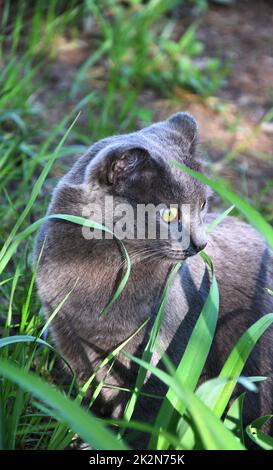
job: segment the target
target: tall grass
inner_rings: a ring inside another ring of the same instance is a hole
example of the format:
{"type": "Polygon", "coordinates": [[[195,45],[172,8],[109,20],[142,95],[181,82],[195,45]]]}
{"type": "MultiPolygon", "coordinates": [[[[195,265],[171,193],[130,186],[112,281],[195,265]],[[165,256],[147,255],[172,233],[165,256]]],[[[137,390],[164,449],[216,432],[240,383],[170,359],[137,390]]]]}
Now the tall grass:
{"type": "MultiPolygon", "coordinates": [[[[138,95],[147,87],[161,94],[170,94],[173,86],[185,86],[201,94],[210,94],[220,85],[223,75],[218,59],[213,59],[201,74],[195,62],[203,47],[197,38],[197,24],[192,25],[179,39],[174,34],[176,23],[171,13],[178,2],[157,0],[120,2],[111,0],[100,2],[88,0],[61,2],[5,1],[1,21],[0,46],[1,61],[0,80],[0,186],[1,193],[0,310],[0,449],[65,449],[82,439],[95,449],[128,449],[126,429],[149,434],[148,449],[244,449],[246,434],[264,449],[272,449],[272,440],[260,428],[269,417],[261,417],[244,430],[242,422],[243,395],[231,406],[224,420],[223,416],[238,380],[250,394],[255,389],[254,378],[240,378],[245,362],[256,342],[273,321],[272,314],[267,315],[249,328],[234,347],[218,377],[197,387],[214,336],[219,306],[217,277],[211,260],[203,253],[203,260],[213,274],[210,292],[176,371],[165,355],[158,348],[157,339],[170,287],[180,265],[175,266],[167,282],[147,345],[141,358],[130,357],[139,367],[134,390],[126,390],[129,399],[122,420],[101,420],[92,415],[92,407],[105,383],[103,379],[96,387],[88,409],[81,406],[84,398],[99,369],[110,369],[114,361],[133,337],[129,337],[106,357],[84,386],[79,387],[71,370],[71,383],[63,384],[55,378],[61,362],[68,363],[54,347],[47,327],[65,302],[65,298],[45,325],[35,287],[36,265],[33,269],[31,258],[33,239],[45,213],[51,190],[57,180],[52,169],[60,169],[60,157],[69,157],[96,139],[115,132],[131,130],[139,121],[150,121],[153,113],[139,104],[138,95]],[[62,121],[54,127],[48,123],[42,107],[36,103],[36,94],[44,85],[43,72],[56,58],[54,38],[69,34],[80,39],[85,17],[96,25],[96,34],[90,38],[90,54],[76,72],[67,96],[70,106],[62,121]],[[139,397],[146,395],[142,388],[148,370],[168,387],[154,424],[137,423],[131,419],[139,397]],[[161,353],[167,372],[151,366],[151,359],[155,349],[161,353]],[[104,63],[103,74],[99,78],[100,84],[90,91],[89,79],[104,63]],[[82,125],[76,115],[84,109],[85,119],[82,125]]],[[[273,246],[272,229],[263,217],[231,191],[206,178],[206,182],[224,198],[236,206],[273,246]]],[[[130,259],[125,248],[118,239],[127,262],[127,270],[112,300],[103,311],[107,322],[107,312],[125,287],[130,274],[130,259]]],[[[71,223],[93,224],[81,218],[58,214],[71,223]]],[[[137,333],[152,319],[148,318],[133,334],[137,333]]],[[[216,222],[220,224],[228,209],[216,222]]],[[[205,177],[192,173],[197,179],[205,177]]]]}

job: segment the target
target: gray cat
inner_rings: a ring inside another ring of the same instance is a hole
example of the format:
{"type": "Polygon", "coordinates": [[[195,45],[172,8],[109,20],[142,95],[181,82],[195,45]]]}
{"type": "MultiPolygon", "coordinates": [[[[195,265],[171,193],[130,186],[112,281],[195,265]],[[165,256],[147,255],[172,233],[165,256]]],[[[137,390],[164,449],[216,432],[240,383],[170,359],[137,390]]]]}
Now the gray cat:
{"type": "MultiPolygon", "coordinates": [[[[147,318],[151,318],[146,327],[129,342],[125,350],[140,356],[147,341],[166,281],[173,265],[179,260],[183,262],[171,288],[159,337],[159,344],[177,366],[209,292],[211,277],[209,270],[198,253],[204,249],[213,260],[220,292],[220,312],[216,336],[201,380],[216,376],[235,343],[243,332],[261,316],[273,311],[273,297],[264,289],[273,285],[273,257],[262,237],[251,227],[235,218],[227,217],[206,240],[204,233],[205,226],[215,218],[215,214],[207,215],[208,188],[169,163],[174,159],[195,170],[202,171],[201,165],[196,157],[198,140],[197,123],[188,113],[178,113],[168,119],[133,133],[106,138],[93,145],[61,180],[54,191],[48,214],[68,214],[83,216],[86,207],[95,202],[103,207],[105,196],[113,196],[114,205],[127,202],[136,210],[137,204],[190,204],[190,244],[185,249],[171,231],[168,239],[125,239],[124,243],[132,259],[131,277],[121,295],[104,317],[100,313],[113,296],[125,269],[123,255],[115,240],[83,237],[82,227],[66,221],[50,219],[43,224],[37,239],[35,258],[44,246],[37,277],[40,297],[48,317],[70,291],[70,295],[54,320],[51,329],[58,348],[66,356],[81,382],[85,381],[108,353],[136,331],[147,318]]],[[[245,367],[244,374],[252,376],[263,375],[269,378],[259,385],[259,394],[248,393],[245,405],[245,422],[263,414],[272,413],[272,354],[273,348],[272,333],[269,329],[256,347],[245,367]]],[[[109,387],[104,387],[95,405],[96,412],[101,415],[121,417],[129,394],[109,387]]],[[[133,388],[138,369],[121,353],[106,378],[107,384],[133,388]]],[[[160,402],[146,397],[139,401],[134,418],[152,422],[160,402]]],[[[150,375],[145,386],[149,393],[163,394],[165,389],[161,383],[150,375]]],[[[107,373],[104,368],[97,376],[97,381],[107,373]]],[[[159,355],[155,352],[152,363],[160,361],[159,355]]]]}

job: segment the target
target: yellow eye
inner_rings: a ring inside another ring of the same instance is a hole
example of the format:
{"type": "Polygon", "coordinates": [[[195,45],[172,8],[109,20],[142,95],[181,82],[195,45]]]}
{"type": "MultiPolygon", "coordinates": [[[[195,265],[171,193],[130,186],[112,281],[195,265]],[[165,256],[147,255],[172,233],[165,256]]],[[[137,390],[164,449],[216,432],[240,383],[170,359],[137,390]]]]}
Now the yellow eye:
{"type": "Polygon", "coordinates": [[[178,215],[178,209],[174,207],[172,207],[168,209],[164,209],[161,215],[162,219],[165,223],[170,223],[177,219],[178,215]]]}
{"type": "Polygon", "coordinates": [[[200,208],[202,210],[203,210],[206,204],[206,200],[205,200],[201,203],[200,208]]]}

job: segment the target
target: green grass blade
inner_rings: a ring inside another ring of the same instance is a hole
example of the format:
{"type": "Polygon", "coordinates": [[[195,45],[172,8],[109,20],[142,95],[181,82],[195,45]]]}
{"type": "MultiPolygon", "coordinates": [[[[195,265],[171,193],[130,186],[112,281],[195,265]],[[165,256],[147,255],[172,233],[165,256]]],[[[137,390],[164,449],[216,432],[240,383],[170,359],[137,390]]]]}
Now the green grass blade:
{"type": "Polygon", "coordinates": [[[5,360],[0,359],[0,367],[1,375],[18,384],[23,389],[31,393],[41,400],[54,411],[54,416],[69,424],[74,431],[80,435],[82,439],[95,449],[120,450],[125,450],[126,446],[101,424],[98,419],[86,411],[80,406],[56,390],[51,386],[35,376],[34,374],[27,372],[23,369],[16,366],[5,360]]]}
{"type": "MultiPolygon", "coordinates": [[[[172,283],[177,273],[181,266],[181,263],[177,263],[172,270],[169,276],[162,295],[159,308],[152,328],[148,342],[144,350],[142,357],[143,360],[149,362],[151,361],[156,341],[160,328],[163,317],[166,304],[168,297],[168,293],[172,283]]],[[[130,421],[134,411],[135,406],[145,380],[147,372],[144,368],[140,367],[138,371],[135,388],[131,397],[126,406],[124,414],[124,420],[130,421]]],[[[125,427],[123,431],[125,433],[125,427]]]]}
{"type": "Polygon", "coordinates": [[[5,411],[4,402],[5,404],[4,398],[3,387],[3,383],[0,379],[0,450],[4,450],[5,446],[6,427],[5,422],[5,411]]]}
{"type": "MultiPolygon", "coordinates": [[[[185,387],[193,391],[197,384],[207,358],[214,335],[218,317],[219,301],[219,293],[215,275],[213,269],[213,265],[209,257],[203,253],[203,257],[210,267],[212,271],[212,281],[210,290],[204,306],[190,338],[187,347],[176,371],[176,376],[181,378],[185,387]]],[[[165,398],[162,404],[156,419],[156,427],[168,430],[175,428],[180,417],[186,409],[181,403],[174,391],[171,388],[167,393],[165,398]]],[[[153,435],[149,445],[150,448],[165,449],[167,444],[164,438],[159,438],[156,443],[153,435]]]]}
{"type": "Polygon", "coordinates": [[[236,384],[236,377],[240,376],[246,362],[253,349],[257,342],[270,325],[273,323],[273,313],[264,316],[256,322],[241,336],[229,356],[220,373],[220,377],[234,379],[229,381],[217,398],[212,409],[217,416],[221,417],[230,399],[236,384]]]}
{"type": "MultiPolygon", "coordinates": [[[[127,420],[113,419],[105,419],[104,422],[112,425],[127,429],[131,429],[140,431],[144,433],[148,433],[152,435],[158,435],[159,431],[157,427],[143,422],[139,422],[134,420],[130,420],[129,424],[127,420]]],[[[164,436],[169,443],[169,444],[173,446],[174,448],[179,449],[180,443],[179,439],[174,435],[164,431],[164,436]]]]}
{"type": "MultiPolygon", "coordinates": [[[[227,383],[233,379],[219,377],[214,379],[209,380],[201,384],[201,386],[197,388],[196,394],[203,402],[207,406],[211,409],[214,403],[217,398],[221,393],[227,383]]],[[[195,436],[192,428],[186,420],[183,417],[178,424],[177,430],[183,442],[187,447],[191,449],[196,447],[195,436]]],[[[255,386],[255,382],[262,380],[265,378],[257,377],[237,377],[237,383],[239,383],[248,390],[252,392],[257,392],[257,387],[255,386]]],[[[230,411],[230,415],[235,413],[237,399],[234,403],[234,410],[231,406],[230,411]]],[[[242,444],[245,443],[241,440],[242,444]]],[[[242,435],[243,433],[243,427],[242,429],[242,435]]],[[[228,430],[230,428],[227,426],[228,430]]]]}
{"type": "Polygon", "coordinates": [[[29,313],[30,306],[33,289],[38,269],[44,246],[43,242],[42,248],[40,252],[37,260],[34,267],[30,283],[27,294],[26,300],[23,305],[20,322],[20,333],[24,332],[26,326],[29,313]]]}
{"type": "Polygon", "coordinates": [[[65,363],[73,376],[74,376],[74,373],[70,365],[63,355],[61,355],[59,351],[58,351],[50,344],[44,340],[41,339],[33,336],[27,335],[13,335],[15,336],[10,336],[3,338],[0,339],[0,349],[8,346],[20,343],[32,343],[39,344],[45,347],[46,347],[59,356],[65,363]]]}
{"type": "Polygon", "coordinates": [[[224,423],[227,428],[236,436],[237,436],[240,441],[244,446],[245,444],[244,436],[243,419],[243,409],[245,396],[245,392],[244,392],[235,400],[229,409],[225,418],[224,423]]]}
{"type": "Polygon", "coordinates": [[[200,399],[185,387],[179,378],[170,376],[165,372],[138,358],[127,353],[123,353],[129,358],[152,373],[174,391],[188,411],[197,429],[205,449],[212,450],[244,450],[244,448],[236,439],[224,425],[200,399]]]}
{"type": "Polygon", "coordinates": [[[57,306],[49,317],[45,324],[44,325],[38,336],[41,337],[47,329],[56,316],[59,312],[67,300],[70,296],[76,286],[78,280],[77,280],[72,289],[66,294],[64,298],[57,306]]]}
{"type": "Polygon", "coordinates": [[[40,227],[41,223],[48,219],[60,219],[91,228],[93,228],[107,232],[113,235],[115,240],[119,244],[124,255],[127,263],[126,271],[120,282],[120,283],[115,293],[110,301],[104,308],[101,313],[103,315],[107,314],[117,300],[121,294],[127,283],[130,275],[131,267],[131,263],[130,258],[126,249],[122,241],[117,238],[113,233],[113,232],[106,227],[93,221],[77,216],[68,215],[64,214],[53,214],[55,215],[50,215],[38,220],[17,235],[12,243],[7,250],[3,258],[0,262],[0,273],[2,272],[10,260],[13,255],[16,251],[21,242],[27,238],[40,227]]]}
{"type": "Polygon", "coordinates": [[[39,344],[49,347],[52,351],[56,351],[53,346],[49,345],[51,344],[45,342],[45,341],[32,336],[26,335],[13,335],[15,336],[10,336],[3,338],[0,339],[0,349],[4,347],[6,347],[13,344],[31,342],[36,342],[39,344]]]}
{"type": "Polygon", "coordinates": [[[227,210],[222,213],[221,213],[207,226],[206,230],[206,234],[208,234],[212,233],[216,226],[220,224],[230,213],[234,208],[236,206],[232,205],[227,210]]]}
{"type": "Polygon", "coordinates": [[[9,303],[7,315],[5,323],[4,333],[2,334],[6,335],[9,330],[10,330],[12,321],[12,309],[15,293],[18,281],[21,274],[20,273],[20,268],[17,264],[15,274],[13,279],[12,284],[9,301],[9,303]]]}
{"type": "Polygon", "coordinates": [[[123,342],[120,345],[107,355],[107,357],[102,361],[88,380],[81,388],[77,397],[80,401],[87,391],[91,383],[94,379],[98,372],[100,370],[106,366],[111,360],[115,358],[134,337],[146,326],[149,320],[150,319],[147,319],[141,324],[139,328],[123,342]]]}
{"type": "Polygon", "coordinates": [[[273,450],[273,438],[262,431],[261,432],[261,427],[267,422],[271,419],[273,418],[273,415],[266,415],[268,416],[263,416],[255,420],[249,425],[246,428],[246,432],[249,437],[252,441],[263,449],[266,450],[273,450]]]}

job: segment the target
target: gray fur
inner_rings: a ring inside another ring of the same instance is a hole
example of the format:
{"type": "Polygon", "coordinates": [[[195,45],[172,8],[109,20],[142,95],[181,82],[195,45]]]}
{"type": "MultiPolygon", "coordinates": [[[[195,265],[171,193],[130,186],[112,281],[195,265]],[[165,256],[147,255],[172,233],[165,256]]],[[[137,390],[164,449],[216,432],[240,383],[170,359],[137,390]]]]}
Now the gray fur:
{"type": "MultiPolygon", "coordinates": [[[[133,261],[131,276],[125,289],[105,318],[99,315],[114,293],[122,274],[122,255],[114,240],[84,240],[80,227],[64,221],[48,220],[43,226],[37,238],[35,258],[46,240],[38,272],[39,293],[48,317],[71,289],[72,293],[53,322],[52,330],[57,346],[67,358],[81,381],[86,380],[94,369],[106,355],[135,331],[146,318],[152,317],[146,330],[133,339],[125,349],[133,354],[141,354],[158,307],[161,294],[172,266],[177,259],[173,257],[169,245],[158,241],[124,241],[133,261]],[[135,256],[135,249],[152,250],[155,255],[145,261],[140,254],[135,256]]],[[[57,185],[48,212],[81,215],[85,205],[95,200],[100,202],[106,194],[112,194],[116,201],[164,203],[190,203],[194,215],[192,225],[192,251],[177,254],[184,261],[171,289],[160,334],[160,344],[177,365],[207,296],[210,284],[210,274],[200,256],[192,256],[205,245],[204,226],[216,216],[200,213],[200,202],[207,197],[207,188],[189,176],[169,165],[170,160],[175,159],[200,172],[201,167],[196,158],[197,128],[195,120],[186,113],[179,113],[169,119],[128,135],[114,136],[96,143],[76,163],[57,185]]],[[[232,347],[246,328],[263,315],[273,311],[273,298],[264,289],[273,285],[272,253],[260,235],[251,227],[235,218],[227,217],[209,237],[206,251],[214,262],[220,293],[220,318],[214,343],[202,379],[217,376],[232,347]]],[[[245,412],[246,421],[272,412],[272,329],[262,337],[248,361],[244,375],[268,375],[268,380],[259,386],[260,394],[248,394],[245,412]]],[[[136,377],[136,368],[121,353],[107,378],[107,383],[133,387],[136,377]]],[[[97,406],[97,412],[120,417],[129,394],[104,388],[97,406]]],[[[140,401],[135,418],[147,421],[153,420],[157,405],[146,398],[140,401]]],[[[164,387],[150,376],[145,387],[150,392],[163,393],[164,387]]],[[[155,353],[153,360],[156,365],[159,359],[155,353]]],[[[98,379],[107,371],[98,373],[98,379]]]]}

